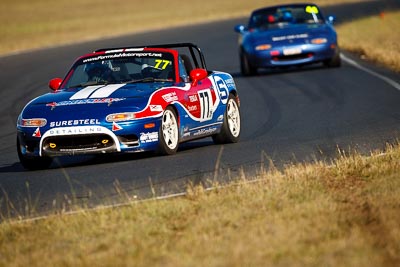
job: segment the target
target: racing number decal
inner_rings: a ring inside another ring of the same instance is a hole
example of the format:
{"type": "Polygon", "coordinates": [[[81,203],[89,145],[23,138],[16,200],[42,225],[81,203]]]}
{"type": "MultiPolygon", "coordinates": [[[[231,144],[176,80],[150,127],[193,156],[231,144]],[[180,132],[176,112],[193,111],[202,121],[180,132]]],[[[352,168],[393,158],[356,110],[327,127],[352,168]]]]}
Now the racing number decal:
{"type": "Polygon", "coordinates": [[[215,75],[214,80],[219,92],[219,96],[222,103],[225,104],[226,104],[228,99],[229,93],[228,87],[227,86],[225,82],[221,77],[215,75]]]}
{"type": "Polygon", "coordinates": [[[305,10],[307,13],[311,13],[312,15],[312,13],[317,14],[319,13],[318,8],[315,6],[307,6],[305,10]]]}
{"type": "Polygon", "coordinates": [[[198,92],[200,105],[200,111],[201,109],[200,118],[202,120],[210,120],[212,117],[212,97],[210,89],[205,89],[207,90],[202,90],[198,92]]]}
{"type": "Polygon", "coordinates": [[[154,67],[159,69],[159,68],[163,69],[163,70],[167,68],[167,66],[171,64],[171,61],[168,60],[156,59],[155,62],[156,63],[154,67]]]}

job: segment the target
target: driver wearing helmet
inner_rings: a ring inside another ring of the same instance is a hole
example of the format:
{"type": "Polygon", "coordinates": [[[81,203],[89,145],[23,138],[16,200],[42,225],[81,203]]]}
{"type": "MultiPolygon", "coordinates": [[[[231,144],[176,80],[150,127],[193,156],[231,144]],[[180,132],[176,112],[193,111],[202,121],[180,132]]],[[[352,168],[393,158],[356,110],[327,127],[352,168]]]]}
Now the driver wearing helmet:
{"type": "Polygon", "coordinates": [[[87,73],[88,77],[88,81],[99,82],[112,82],[113,80],[112,74],[112,70],[105,64],[98,62],[94,63],[91,63],[85,67],[85,72],[87,73]]]}
{"type": "Polygon", "coordinates": [[[282,16],[282,20],[285,22],[293,22],[293,17],[291,11],[287,10],[284,10],[282,16]]]}
{"type": "Polygon", "coordinates": [[[154,77],[154,72],[155,74],[154,67],[147,64],[143,64],[142,67],[141,72],[142,78],[147,78],[154,77]]]}

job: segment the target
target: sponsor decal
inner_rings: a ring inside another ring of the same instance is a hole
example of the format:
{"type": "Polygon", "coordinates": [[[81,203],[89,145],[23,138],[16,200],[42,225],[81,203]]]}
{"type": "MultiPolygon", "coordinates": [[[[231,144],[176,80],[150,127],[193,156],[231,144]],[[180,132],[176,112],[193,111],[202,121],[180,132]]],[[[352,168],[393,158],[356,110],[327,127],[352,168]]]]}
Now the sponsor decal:
{"type": "Polygon", "coordinates": [[[236,87],[235,83],[233,79],[234,78],[229,78],[224,80],[228,88],[235,89],[236,87]]]}
{"type": "Polygon", "coordinates": [[[100,55],[95,57],[84,59],[83,62],[84,63],[96,61],[112,59],[116,58],[127,57],[162,57],[162,53],[141,52],[133,53],[128,53],[122,52],[124,53],[118,53],[107,55],[100,55]]]}
{"type": "Polygon", "coordinates": [[[140,134],[140,142],[145,143],[155,142],[158,141],[158,132],[149,132],[145,133],[143,132],[141,133],[140,134]]]}
{"type": "Polygon", "coordinates": [[[153,112],[162,112],[163,110],[161,105],[150,105],[150,110],[153,112]]]}
{"type": "Polygon", "coordinates": [[[290,35],[284,36],[272,37],[272,41],[281,41],[285,40],[302,39],[310,37],[305,33],[303,34],[290,35]]]}
{"type": "Polygon", "coordinates": [[[193,105],[194,106],[187,106],[188,110],[191,111],[196,111],[197,110],[197,106],[193,105]]]}
{"type": "Polygon", "coordinates": [[[113,121],[112,130],[113,131],[118,131],[123,129],[121,126],[114,122],[113,121]]]}
{"type": "Polygon", "coordinates": [[[176,96],[176,92],[171,92],[169,93],[168,93],[162,96],[162,97],[166,102],[170,102],[177,101],[178,99],[177,94],[176,96]]]}
{"type": "Polygon", "coordinates": [[[198,101],[197,95],[189,95],[189,100],[190,102],[194,102],[198,101]]]}
{"type": "Polygon", "coordinates": [[[52,102],[45,105],[53,108],[59,106],[79,105],[84,104],[107,104],[109,105],[114,102],[117,102],[125,100],[125,98],[104,98],[100,99],[81,99],[65,101],[57,102],[52,102]]]}
{"type": "Polygon", "coordinates": [[[35,131],[32,136],[35,137],[36,137],[40,138],[41,136],[40,128],[38,127],[35,131]]]}
{"type": "Polygon", "coordinates": [[[225,104],[227,103],[229,92],[228,87],[226,83],[221,77],[217,76],[215,76],[214,79],[218,89],[220,98],[222,103],[225,104]]]}
{"type": "Polygon", "coordinates": [[[97,119],[78,119],[76,120],[70,120],[58,121],[50,122],[50,126],[51,128],[56,127],[75,126],[84,125],[99,125],[101,124],[99,120],[97,119]]]}
{"type": "Polygon", "coordinates": [[[103,131],[102,127],[98,127],[95,126],[91,127],[71,127],[59,128],[51,129],[48,131],[46,133],[47,136],[51,136],[68,135],[76,135],[83,134],[98,133],[103,132],[103,131]]]}
{"type": "Polygon", "coordinates": [[[209,134],[211,134],[217,131],[217,128],[216,127],[212,127],[212,128],[205,129],[201,129],[193,133],[194,136],[204,135],[209,134]]]}

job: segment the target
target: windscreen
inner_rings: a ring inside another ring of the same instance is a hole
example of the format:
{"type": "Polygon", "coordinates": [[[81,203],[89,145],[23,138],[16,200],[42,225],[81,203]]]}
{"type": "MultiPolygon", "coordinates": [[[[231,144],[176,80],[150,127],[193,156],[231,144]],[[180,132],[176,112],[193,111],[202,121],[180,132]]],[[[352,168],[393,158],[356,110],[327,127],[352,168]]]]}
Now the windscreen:
{"type": "Polygon", "coordinates": [[[175,74],[174,71],[174,58],[171,53],[163,52],[142,52],[129,52],[98,54],[92,57],[85,57],[76,62],[70,71],[62,87],[67,88],[79,87],[91,85],[120,83],[141,82],[152,82],[156,81],[163,82],[174,81],[175,74]]]}
{"type": "Polygon", "coordinates": [[[249,29],[270,29],[284,27],[288,25],[299,24],[310,24],[323,23],[323,18],[321,13],[317,6],[313,5],[295,5],[293,6],[282,6],[259,10],[253,13],[250,19],[249,24],[249,29]]]}

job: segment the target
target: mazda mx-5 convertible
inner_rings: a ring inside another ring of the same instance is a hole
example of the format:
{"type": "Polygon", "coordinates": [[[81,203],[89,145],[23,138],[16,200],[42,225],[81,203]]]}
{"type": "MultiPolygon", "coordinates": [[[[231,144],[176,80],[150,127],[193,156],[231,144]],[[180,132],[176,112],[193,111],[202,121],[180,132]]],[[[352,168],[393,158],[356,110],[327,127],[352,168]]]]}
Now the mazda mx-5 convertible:
{"type": "Polygon", "coordinates": [[[78,58],[64,78],[54,78],[48,83],[52,91],[30,101],[23,109],[18,118],[17,125],[17,151],[21,164],[28,169],[40,169],[49,167],[54,157],[65,156],[129,152],[156,151],[161,154],[175,154],[180,143],[204,137],[212,137],[215,143],[233,143],[239,140],[241,127],[238,92],[232,76],[227,73],[208,70],[202,52],[195,44],[187,43],[148,46],[101,49],[78,58]]]}
{"type": "Polygon", "coordinates": [[[337,40],[337,34],[333,26],[334,16],[330,16],[326,19],[317,5],[309,3],[304,4],[288,4],[262,8],[252,12],[247,26],[239,25],[235,26],[235,31],[239,33],[239,53],[241,72],[244,76],[252,75],[256,74],[258,69],[263,68],[282,68],[290,66],[300,66],[313,63],[322,63],[326,66],[331,67],[337,67],[341,66],[340,51],[337,40]]]}

